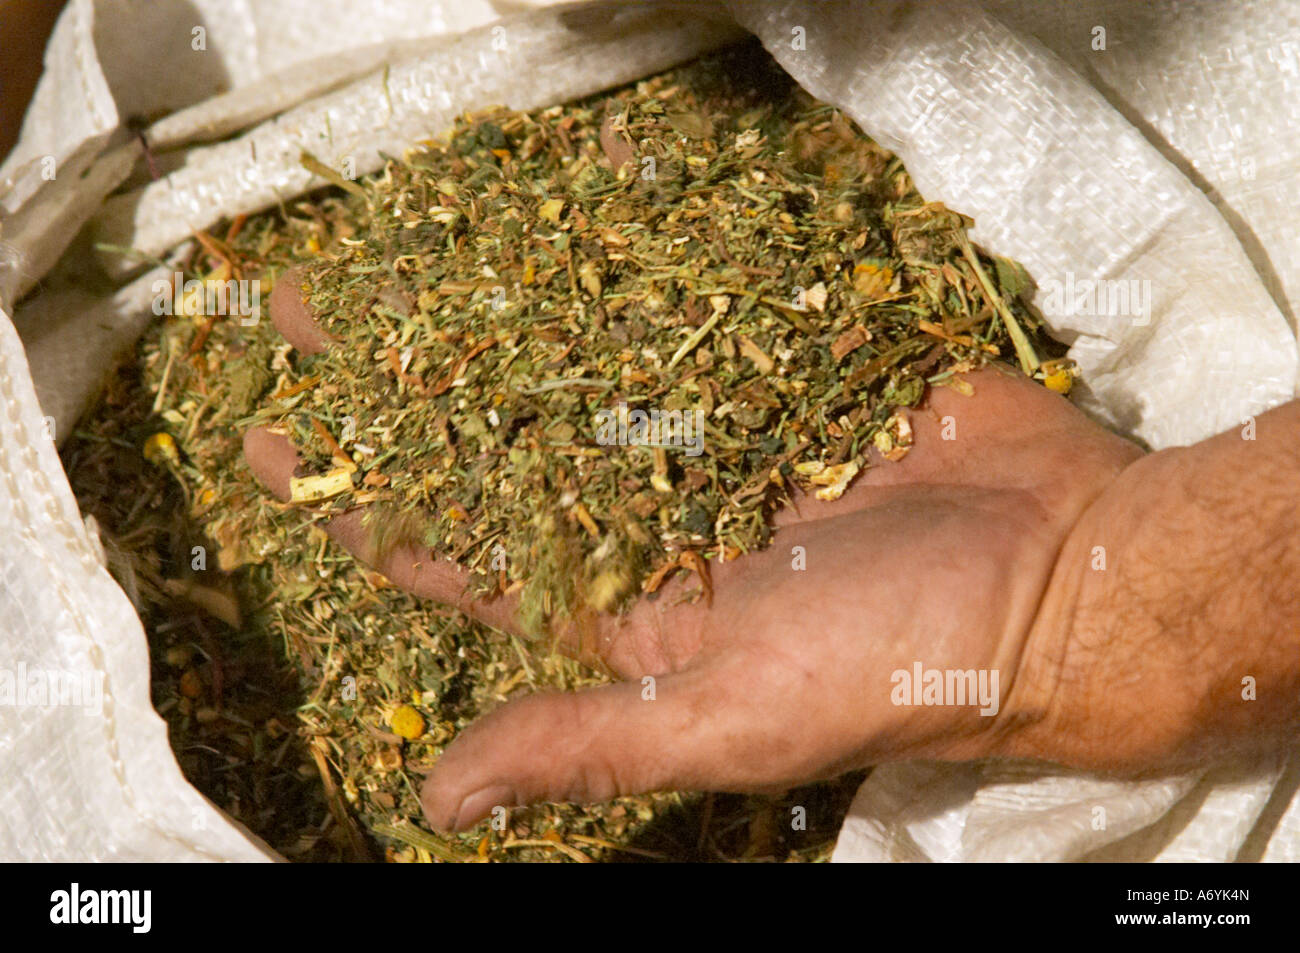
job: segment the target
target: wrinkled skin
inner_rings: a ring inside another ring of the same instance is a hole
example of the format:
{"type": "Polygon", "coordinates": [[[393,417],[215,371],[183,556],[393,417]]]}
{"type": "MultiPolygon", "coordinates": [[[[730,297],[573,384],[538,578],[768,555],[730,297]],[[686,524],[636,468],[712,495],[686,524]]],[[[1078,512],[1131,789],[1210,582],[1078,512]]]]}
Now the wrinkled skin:
{"type": "MultiPolygon", "coordinates": [[[[1093,693],[1061,665],[1078,654],[1069,650],[1073,585],[1057,558],[1082,515],[1143,451],[1092,423],[1066,400],[1003,365],[964,374],[974,395],[934,386],[922,407],[911,412],[915,446],[899,463],[877,460],[836,503],[804,497],[777,515],[773,544],[764,551],[712,566],[713,605],[684,599],[698,584],[683,572],[620,618],[604,618],[562,635],[572,652],[598,657],[625,681],[575,694],[541,694],[505,703],[460,734],[429,774],[421,796],[427,817],[440,830],[466,829],[499,806],[565,800],[588,802],[658,789],[774,791],[882,761],[919,757],[954,759],[1009,755],[1090,764],[1099,758],[1064,736],[1081,717],[1105,718],[1105,713],[1079,706],[1093,693]],[[976,707],[894,705],[892,672],[925,668],[998,670],[1001,690],[997,715],[981,716],[976,707]],[[654,675],[653,700],[642,681],[654,675]],[[795,568],[800,546],[807,568],[795,568]]],[[[326,527],[342,544],[408,590],[461,608],[489,625],[518,632],[512,598],[477,604],[463,596],[467,574],[432,553],[402,549],[377,563],[357,512],[326,527]]],[[[246,459],[267,487],[284,499],[296,457],[285,437],[254,430],[245,437],[246,459]]],[[[281,279],[271,300],[272,318],[285,337],[304,351],[327,345],[296,298],[296,280],[281,279]]]]}

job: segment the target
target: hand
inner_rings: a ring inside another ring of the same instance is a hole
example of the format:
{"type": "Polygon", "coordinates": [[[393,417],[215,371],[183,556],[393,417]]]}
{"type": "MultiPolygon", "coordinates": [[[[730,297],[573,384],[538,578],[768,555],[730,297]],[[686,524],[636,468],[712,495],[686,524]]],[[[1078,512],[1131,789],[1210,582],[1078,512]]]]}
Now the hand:
{"type": "MultiPolygon", "coordinates": [[[[1142,451],[1093,424],[1066,400],[1008,368],[995,365],[963,376],[974,396],[937,386],[910,416],[916,444],[900,462],[875,462],[837,502],[803,498],[779,514],[770,548],[712,568],[713,604],[679,602],[690,581],[677,577],[622,617],[601,617],[579,635],[572,627],[564,633],[570,651],[599,658],[626,681],[574,694],[541,694],[507,703],[468,728],[449,746],[426,781],[422,796],[427,818],[440,830],[466,829],[495,808],[548,800],[597,801],[657,789],[777,791],[881,761],[911,758],[966,759],[997,754],[1053,757],[1060,661],[1069,632],[1068,603],[1047,597],[1059,551],[1083,512],[1142,451]],[[981,715],[979,706],[894,705],[896,670],[912,673],[917,662],[930,669],[997,672],[997,714],[981,715]]],[[[463,595],[468,574],[434,554],[407,549],[392,553],[375,567],[404,588],[461,608],[487,624],[517,633],[513,599],[475,603],[463,595]]],[[[282,498],[297,455],[284,437],[253,430],[244,443],[251,469],[282,498]]],[[[274,323],[295,346],[316,350],[325,344],[297,298],[296,282],[280,280],[270,302],[274,323]]],[[[356,512],[332,520],[326,530],[364,561],[374,563],[374,553],[356,512]]]]}

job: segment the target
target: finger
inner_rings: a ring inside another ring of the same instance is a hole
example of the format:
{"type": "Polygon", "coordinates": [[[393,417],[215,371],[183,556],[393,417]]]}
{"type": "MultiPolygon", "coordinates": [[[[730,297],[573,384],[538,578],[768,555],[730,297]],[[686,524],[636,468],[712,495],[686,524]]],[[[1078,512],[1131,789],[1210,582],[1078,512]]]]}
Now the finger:
{"type": "MultiPolygon", "coordinates": [[[[365,523],[364,509],[355,509],[325,522],[324,530],[362,562],[374,568],[400,588],[467,612],[488,625],[518,634],[518,599],[506,596],[493,601],[473,600],[466,593],[473,576],[447,559],[438,559],[430,549],[409,545],[397,545],[380,552],[373,542],[373,532],[365,523]]],[[[296,265],[283,273],[274,285],[268,303],[275,328],[297,350],[306,354],[323,353],[331,340],[318,326],[305,301],[305,269],[296,265]]],[[[244,455],[256,477],[282,502],[290,499],[290,482],[300,459],[289,438],[265,428],[254,428],[244,435],[244,455]]]]}
{"type": "Polygon", "coordinates": [[[593,803],[624,795],[670,789],[709,788],[727,734],[719,720],[731,714],[721,707],[708,670],[701,668],[657,680],[652,689],[637,682],[620,683],[571,694],[540,694],[510,702],[471,725],[449,746],[424,783],[420,797],[429,824],[442,831],[464,831],[500,807],[508,808],[543,801],[593,803]]]}
{"type": "MultiPolygon", "coordinates": [[[[402,589],[456,608],[493,627],[518,634],[518,599],[513,596],[502,596],[491,601],[475,600],[467,594],[473,575],[449,560],[438,558],[430,549],[411,545],[398,545],[381,552],[374,546],[372,529],[364,523],[364,509],[356,509],[324,521],[325,532],[363,563],[372,567],[402,589]]],[[[281,501],[290,499],[290,481],[298,464],[299,456],[287,436],[260,427],[251,429],[244,436],[244,455],[254,475],[281,501]]]]}
{"type": "Polygon", "coordinates": [[[254,427],[246,432],[243,439],[243,450],[245,459],[256,478],[282,502],[287,502],[291,495],[291,479],[299,462],[298,453],[287,436],[275,432],[265,427],[254,427]]]}
{"type": "MultiPolygon", "coordinates": [[[[665,582],[654,601],[642,600],[625,616],[583,612],[576,618],[556,618],[551,624],[556,647],[591,666],[606,665],[619,676],[661,675],[684,668],[700,649],[706,625],[707,604],[687,598],[691,581],[682,575],[665,582]]],[[[514,635],[527,636],[519,619],[520,599],[516,593],[477,600],[468,594],[475,575],[426,547],[413,545],[375,546],[375,529],[366,523],[363,508],[356,508],[322,523],[324,531],[360,561],[381,573],[399,589],[455,607],[480,622],[514,635]]],[[[256,478],[281,501],[290,500],[290,482],[300,458],[288,437],[263,427],[250,429],[244,436],[244,455],[256,478]]],[[[725,564],[715,574],[715,581],[725,584],[734,567],[725,564]]]]}
{"type": "Polygon", "coordinates": [[[327,349],[330,339],[318,325],[305,300],[305,288],[306,272],[302,266],[294,266],[287,270],[276,280],[270,295],[268,304],[273,324],[279,333],[299,352],[309,355],[320,353],[327,349]]]}

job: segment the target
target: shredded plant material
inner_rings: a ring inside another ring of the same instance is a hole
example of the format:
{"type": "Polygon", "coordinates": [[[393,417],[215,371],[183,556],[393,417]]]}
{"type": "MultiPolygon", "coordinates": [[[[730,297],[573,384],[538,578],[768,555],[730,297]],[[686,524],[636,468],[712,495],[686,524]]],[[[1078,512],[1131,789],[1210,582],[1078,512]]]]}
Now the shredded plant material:
{"type": "Polygon", "coordinates": [[[461,120],[446,139],[413,150],[340,198],[342,221],[302,269],[289,274],[332,342],[324,354],[295,361],[293,378],[254,417],[289,435],[304,457],[293,500],[331,512],[366,504],[383,546],[416,542],[474,569],[477,596],[520,590],[525,628],[539,635],[548,619],[584,608],[615,612],[694,555],[727,560],[767,544],[771,514],[797,487],[836,500],[867,465],[867,447],[899,460],[912,444],[907,412],[933,383],[1003,353],[1035,371],[1034,319],[1016,299],[1024,278],[1012,263],[982,261],[971,249],[963,217],[920,198],[900,164],[835,111],[795,91],[759,100],[729,85],[721,58],[641,83],[607,100],[525,114],[498,110],[461,120]]]}
{"type": "Polygon", "coordinates": [[[1062,391],[1072,376],[1055,345],[1019,297],[1029,281],[1019,266],[975,251],[961,216],[921,199],[899,161],[798,88],[754,45],[743,45],[589,101],[527,114],[498,110],[463,119],[446,137],[389,160],[382,173],[200,236],[186,278],[296,282],[334,342],[322,355],[294,353],[267,320],[248,322],[189,303],[156,325],[63,452],[81,507],[98,521],[115,573],[143,616],[154,656],[154,698],[187,776],[209,797],[288,857],[313,860],[825,860],[861,773],[773,798],[669,792],[587,807],[548,805],[512,811],[505,824],[444,839],[422,822],[417,787],[446,744],[479,715],[521,692],[594,686],[607,678],[555,653],[546,640],[519,640],[403,592],[329,541],[317,523],[360,504],[386,545],[416,540],[474,570],[478,595],[520,590],[530,632],[576,610],[616,611],[675,572],[695,572],[705,592],[708,564],[764,546],[771,514],[799,487],[822,501],[840,496],[869,463],[868,448],[896,461],[912,446],[908,414],[931,386],[964,386],[953,374],[1000,354],[1062,391]],[[268,422],[290,435],[302,459],[289,504],[273,500],[242,460],[242,434],[268,422]]]}

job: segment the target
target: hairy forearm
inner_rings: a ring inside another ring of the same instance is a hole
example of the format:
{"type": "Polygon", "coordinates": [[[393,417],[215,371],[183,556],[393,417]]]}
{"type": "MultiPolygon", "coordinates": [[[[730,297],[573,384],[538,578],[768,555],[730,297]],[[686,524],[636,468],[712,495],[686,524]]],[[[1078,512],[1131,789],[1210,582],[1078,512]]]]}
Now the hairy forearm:
{"type": "Polygon", "coordinates": [[[1151,454],[1130,465],[1086,511],[1064,545],[1026,655],[1024,681],[1036,724],[1019,739],[1016,752],[1092,769],[1139,773],[1182,768],[1226,755],[1279,747],[1300,737],[1300,400],[1259,416],[1253,423],[1192,446],[1151,454]]]}

